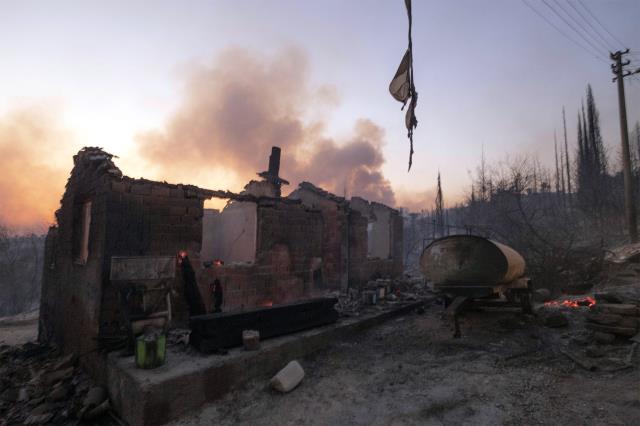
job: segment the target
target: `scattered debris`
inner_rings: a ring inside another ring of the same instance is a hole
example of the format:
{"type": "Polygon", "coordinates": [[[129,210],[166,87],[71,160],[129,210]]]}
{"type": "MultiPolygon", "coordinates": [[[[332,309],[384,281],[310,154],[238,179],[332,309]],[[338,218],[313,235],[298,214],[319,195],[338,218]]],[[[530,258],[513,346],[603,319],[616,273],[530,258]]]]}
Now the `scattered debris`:
{"type": "Polygon", "coordinates": [[[559,310],[555,309],[550,309],[545,306],[537,310],[538,317],[539,315],[540,320],[546,327],[555,328],[565,327],[569,325],[569,322],[567,317],[564,313],[559,310]]]}
{"type": "Polygon", "coordinates": [[[587,328],[596,332],[612,334],[629,338],[634,336],[640,332],[640,286],[634,286],[617,287],[594,294],[597,302],[587,315],[587,328]]]}
{"type": "Polygon", "coordinates": [[[77,365],[77,356],[71,354],[64,356],[55,348],[37,343],[30,342],[19,346],[0,346],[0,425],[26,424],[30,425],[43,424],[69,424],[81,419],[96,419],[110,410],[107,394],[103,388],[93,386],[91,380],[77,365]]]}
{"type": "Polygon", "coordinates": [[[144,330],[143,334],[136,338],[135,347],[135,360],[138,368],[148,369],[155,368],[164,364],[166,353],[166,335],[162,329],[151,326],[147,326],[144,330]]]}
{"type": "Polygon", "coordinates": [[[583,358],[572,352],[564,350],[560,351],[562,353],[572,360],[578,365],[584,369],[588,371],[593,371],[597,370],[597,366],[594,364],[589,360],[583,358]]]}
{"type": "Polygon", "coordinates": [[[252,351],[258,350],[260,347],[260,335],[259,331],[255,330],[243,330],[242,335],[243,345],[245,350],[252,351]]]}
{"type": "Polygon", "coordinates": [[[287,393],[294,389],[301,382],[305,375],[304,371],[299,362],[295,360],[290,362],[271,379],[270,384],[276,390],[283,393],[287,393]]]}
{"type": "Polygon", "coordinates": [[[535,302],[542,303],[547,302],[552,299],[551,298],[551,294],[549,290],[545,288],[542,288],[535,290],[533,294],[533,299],[535,302]]]}
{"type": "Polygon", "coordinates": [[[377,295],[378,293],[374,290],[366,290],[362,292],[363,305],[376,305],[377,301],[377,295]]]}
{"type": "Polygon", "coordinates": [[[603,283],[606,288],[611,288],[619,286],[633,285],[640,281],[640,243],[622,245],[606,252],[604,259],[604,278],[603,283]]]}
{"type": "Polygon", "coordinates": [[[188,329],[178,328],[172,328],[167,333],[167,346],[177,346],[182,345],[185,347],[187,347],[189,343],[189,336],[192,330],[188,329]]]}

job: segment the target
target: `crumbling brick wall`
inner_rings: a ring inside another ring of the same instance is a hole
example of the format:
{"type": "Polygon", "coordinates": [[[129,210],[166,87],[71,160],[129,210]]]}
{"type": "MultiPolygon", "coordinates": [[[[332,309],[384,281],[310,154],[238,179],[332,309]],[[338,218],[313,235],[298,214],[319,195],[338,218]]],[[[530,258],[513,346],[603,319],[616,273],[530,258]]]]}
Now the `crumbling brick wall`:
{"type": "Polygon", "coordinates": [[[360,198],[355,197],[351,200],[350,233],[350,284],[357,286],[363,284],[372,279],[383,277],[399,277],[403,272],[403,222],[402,217],[398,211],[380,203],[370,203],[360,198]],[[368,235],[367,227],[372,217],[377,218],[383,217],[382,212],[389,219],[388,233],[389,253],[388,258],[368,257],[368,235]]]}
{"type": "Polygon", "coordinates": [[[120,172],[111,162],[111,156],[96,148],[85,148],[74,156],[74,167],[69,178],[59,209],[56,213],[57,227],[52,227],[48,233],[45,251],[46,262],[44,266],[41,307],[42,322],[39,335],[42,340],[54,342],[62,347],[65,351],[83,354],[92,352],[96,347],[95,337],[98,333],[102,288],[101,284],[104,271],[104,252],[106,236],[107,197],[111,179],[120,176],[120,172]],[[82,232],[83,204],[91,202],[89,234],[87,249],[89,254],[85,261],[80,259],[78,249],[82,232]]]}
{"type": "MultiPolygon", "coordinates": [[[[108,235],[105,248],[105,267],[109,268],[111,256],[175,256],[182,250],[188,252],[194,263],[198,263],[197,254],[200,250],[202,236],[203,197],[194,186],[182,185],[175,185],[125,177],[111,182],[111,189],[107,198],[109,213],[107,220],[108,235]]],[[[116,333],[121,321],[120,306],[117,293],[106,274],[104,280],[101,319],[101,333],[106,334],[116,333]]],[[[178,270],[172,299],[173,311],[172,316],[177,321],[186,321],[188,314],[185,302],[180,271],[178,270]]]]}
{"type": "Polygon", "coordinates": [[[323,288],[337,290],[347,288],[347,254],[348,248],[347,237],[348,203],[344,198],[335,196],[308,182],[302,182],[298,188],[290,194],[288,198],[300,200],[306,207],[321,211],[323,222],[322,267],[323,288]]]}
{"type": "Polygon", "coordinates": [[[204,269],[199,276],[200,287],[210,310],[212,302],[211,293],[211,283],[218,278],[223,286],[224,296],[223,310],[228,311],[289,302],[313,296],[317,289],[314,282],[314,269],[322,257],[323,244],[323,221],[319,211],[309,210],[298,203],[293,203],[289,200],[274,200],[264,199],[258,202],[257,250],[255,262],[222,265],[204,269]]]}
{"type": "MultiPolygon", "coordinates": [[[[109,281],[110,260],[112,256],[175,255],[182,249],[196,254],[200,249],[202,231],[203,195],[197,187],[186,185],[175,185],[125,177],[111,160],[112,156],[97,148],[84,148],[74,158],[74,166],[61,202],[60,209],[56,212],[57,226],[50,229],[46,242],[41,305],[42,319],[40,327],[40,339],[55,342],[67,352],[90,353],[96,349],[98,335],[118,331],[121,318],[117,293],[109,281]],[[91,202],[88,212],[88,253],[84,262],[78,259],[79,240],[85,220],[84,205],[91,202]]],[[[174,316],[184,318],[186,310],[182,295],[180,276],[174,283],[178,297],[174,297],[174,316]]]]}
{"type": "Polygon", "coordinates": [[[348,286],[356,287],[375,277],[395,277],[401,275],[403,271],[402,244],[403,238],[403,221],[398,211],[380,203],[371,203],[359,197],[354,197],[349,201],[321,189],[308,182],[304,182],[288,197],[300,200],[306,205],[321,211],[324,223],[323,250],[323,275],[329,288],[344,289],[348,286]],[[368,225],[377,212],[389,218],[388,234],[389,254],[387,258],[369,258],[368,253],[368,225]]]}

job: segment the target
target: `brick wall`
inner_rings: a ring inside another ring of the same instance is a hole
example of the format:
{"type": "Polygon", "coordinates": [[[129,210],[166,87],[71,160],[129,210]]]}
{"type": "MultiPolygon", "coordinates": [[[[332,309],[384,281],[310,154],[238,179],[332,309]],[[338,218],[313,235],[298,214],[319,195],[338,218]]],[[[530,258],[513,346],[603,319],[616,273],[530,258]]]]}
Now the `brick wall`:
{"type": "MultiPolygon", "coordinates": [[[[196,254],[200,249],[202,232],[203,197],[195,186],[173,185],[124,177],[111,160],[112,156],[96,148],[85,148],[74,157],[74,165],[59,209],[56,213],[57,227],[51,228],[46,241],[41,307],[43,318],[39,332],[41,340],[56,342],[67,352],[86,353],[96,349],[96,338],[100,332],[117,331],[121,319],[117,294],[109,281],[110,260],[112,256],[166,255],[174,256],[182,249],[196,254]],[[91,201],[91,205],[87,260],[84,264],[77,262],[77,249],[80,229],[82,206],[87,201],[91,201]]],[[[186,309],[180,276],[175,282],[174,313],[176,318],[186,318],[186,309]]]]}
{"type": "Polygon", "coordinates": [[[350,263],[349,273],[350,286],[358,287],[371,279],[382,277],[399,277],[403,272],[403,223],[401,215],[397,211],[390,209],[390,224],[389,228],[390,236],[390,255],[389,259],[367,258],[367,228],[368,218],[358,211],[352,209],[350,217],[350,230],[349,234],[350,238],[350,263]]]}
{"type": "Polygon", "coordinates": [[[43,275],[41,309],[43,316],[39,335],[42,340],[56,343],[66,352],[86,353],[95,349],[98,330],[102,292],[101,284],[104,266],[103,260],[106,234],[107,195],[110,189],[110,179],[120,171],[110,168],[110,156],[94,149],[80,151],[74,158],[74,166],[67,184],[59,209],[56,213],[57,228],[50,228],[45,248],[45,262],[43,275]],[[90,223],[88,245],[88,256],[84,264],[77,261],[77,245],[81,232],[82,204],[91,200],[90,223]]]}
{"type": "MultiPolygon", "coordinates": [[[[112,180],[107,202],[109,213],[107,220],[108,235],[105,247],[105,266],[109,268],[111,256],[176,256],[182,249],[189,253],[192,262],[197,263],[202,239],[203,198],[189,186],[168,184],[138,179],[125,178],[112,180]]],[[[101,306],[101,326],[105,334],[115,332],[120,322],[119,302],[117,292],[110,282],[107,274],[104,278],[103,296],[101,306]]],[[[188,317],[180,271],[178,268],[177,278],[173,283],[174,296],[172,298],[173,316],[176,322],[185,322],[188,317]]]]}
{"type": "Polygon", "coordinates": [[[303,182],[300,187],[290,194],[289,198],[300,200],[306,207],[321,211],[323,222],[322,268],[323,285],[327,289],[337,290],[346,287],[347,266],[347,219],[346,202],[343,198],[332,195],[309,183],[303,182]]]}
{"type": "Polygon", "coordinates": [[[307,206],[321,211],[323,219],[323,252],[322,256],[323,276],[327,288],[332,289],[346,288],[348,278],[348,286],[356,287],[375,277],[393,277],[401,275],[403,271],[402,252],[403,222],[399,212],[379,203],[371,203],[357,196],[348,201],[325,191],[304,181],[289,197],[300,201],[307,206]],[[379,219],[384,216],[384,221],[388,217],[388,231],[389,256],[385,259],[372,259],[368,257],[368,237],[367,226],[370,216],[376,216],[376,212],[379,219]]]}
{"type": "Polygon", "coordinates": [[[220,280],[224,294],[223,311],[231,311],[245,309],[272,304],[280,304],[311,297],[318,291],[313,282],[313,269],[322,256],[323,244],[323,222],[321,212],[307,209],[300,204],[285,202],[263,200],[258,203],[257,252],[255,263],[244,263],[228,264],[199,270],[199,284],[209,311],[212,306],[211,285],[216,278],[220,280]]]}

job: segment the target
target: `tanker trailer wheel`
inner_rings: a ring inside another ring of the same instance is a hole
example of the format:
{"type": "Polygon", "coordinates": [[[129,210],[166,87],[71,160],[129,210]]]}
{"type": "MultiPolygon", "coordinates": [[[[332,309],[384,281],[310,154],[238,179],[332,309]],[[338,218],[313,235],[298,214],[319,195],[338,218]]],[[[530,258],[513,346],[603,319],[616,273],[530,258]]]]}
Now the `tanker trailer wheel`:
{"type": "Polygon", "coordinates": [[[528,314],[532,313],[532,304],[531,306],[532,295],[531,297],[532,292],[530,288],[519,288],[517,289],[508,289],[505,293],[505,297],[509,303],[513,306],[518,306],[522,309],[523,313],[528,314]]]}
{"type": "Polygon", "coordinates": [[[520,302],[522,309],[523,313],[527,314],[531,314],[533,313],[532,306],[532,293],[530,289],[526,289],[521,292],[520,297],[520,302]]]}
{"type": "Polygon", "coordinates": [[[517,301],[521,308],[523,313],[527,314],[531,314],[533,312],[532,307],[532,291],[530,287],[527,288],[517,289],[516,293],[517,297],[517,301]]]}
{"type": "Polygon", "coordinates": [[[453,301],[453,297],[450,297],[452,296],[446,294],[442,294],[440,297],[442,304],[445,309],[449,307],[453,301]]]}

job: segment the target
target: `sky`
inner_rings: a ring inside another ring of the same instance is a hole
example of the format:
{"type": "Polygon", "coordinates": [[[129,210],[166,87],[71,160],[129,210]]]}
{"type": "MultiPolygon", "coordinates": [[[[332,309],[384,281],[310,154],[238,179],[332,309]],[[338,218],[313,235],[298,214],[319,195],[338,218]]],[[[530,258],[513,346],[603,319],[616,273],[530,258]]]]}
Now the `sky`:
{"type": "MultiPolygon", "coordinates": [[[[341,194],[361,195],[413,209],[432,205],[437,172],[441,172],[446,204],[460,202],[469,186],[469,171],[476,167],[483,149],[489,162],[521,154],[538,155],[544,165],[553,163],[553,131],[562,132],[562,107],[566,107],[569,143],[575,145],[576,114],[588,83],[592,85],[600,115],[603,137],[612,157],[617,156],[620,137],[617,94],[605,49],[594,40],[601,59],[583,50],[537,15],[528,4],[574,39],[586,44],[541,0],[435,0],[413,1],[413,41],[415,85],[419,95],[413,168],[407,173],[408,147],[403,113],[388,92],[388,85],[407,46],[407,19],[403,1],[152,1],[0,1],[0,166],[4,169],[0,177],[0,221],[14,227],[51,223],[72,163],[72,155],[83,146],[99,146],[119,157],[116,162],[127,176],[192,183],[211,189],[240,190],[253,174],[266,168],[270,144],[284,144],[282,177],[311,180],[341,194]],[[174,155],[177,144],[190,154],[174,155]]],[[[623,46],[598,27],[611,48],[631,48],[631,62],[640,68],[640,0],[581,0],[623,46]]],[[[628,120],[631,124],[640,119],[640,80],[626,79],[628,120]]],[[[588,17],[577,0],[545,0],[559,12],[563,8],[577,16],[574,6],[588,17]]]]}

